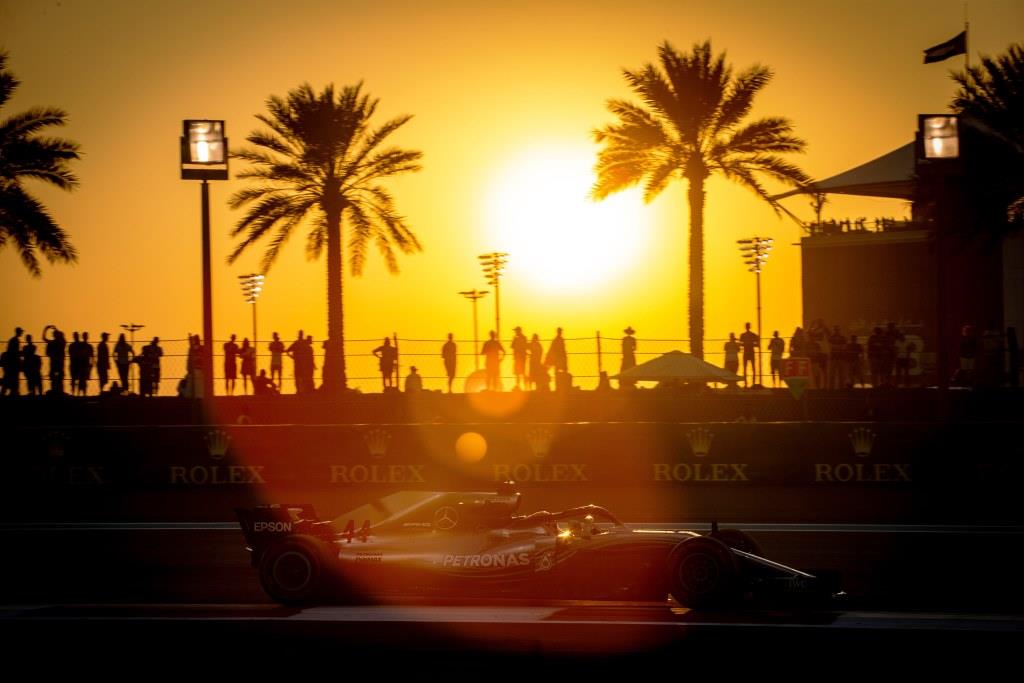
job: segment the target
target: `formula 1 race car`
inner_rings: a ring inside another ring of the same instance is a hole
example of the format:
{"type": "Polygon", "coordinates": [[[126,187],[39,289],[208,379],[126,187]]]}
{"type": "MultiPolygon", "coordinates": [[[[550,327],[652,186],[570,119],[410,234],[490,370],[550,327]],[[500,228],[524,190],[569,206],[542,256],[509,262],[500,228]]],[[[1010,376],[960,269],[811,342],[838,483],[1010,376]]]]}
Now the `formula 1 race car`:
{"type": "Polygon", "coordinates": [[[834,582],[763,558],[756,543],[741,530],[712,528],[709,534],[681,530],[627,527],[606,509],[591,504],[555,513],[516,514],[522,498],[509,483],[490,493],[408,491],[391,494],[330,521],[319,520],[311,505],[266,505],[236,511],[264,591],[275,601],[291,606],[334,600],[375,600],[389,595],[483,598],[665,600],[669,595],[683,606],[696,608],[724,606],[744,598],[826,598],[837,591],[834,582]]]}

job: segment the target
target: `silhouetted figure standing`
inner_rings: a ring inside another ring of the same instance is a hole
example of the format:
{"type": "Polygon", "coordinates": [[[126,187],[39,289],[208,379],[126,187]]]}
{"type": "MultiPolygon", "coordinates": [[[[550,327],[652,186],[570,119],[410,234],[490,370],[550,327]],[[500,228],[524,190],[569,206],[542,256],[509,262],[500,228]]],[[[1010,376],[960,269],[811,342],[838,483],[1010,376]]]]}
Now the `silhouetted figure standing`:
{"type": "Polygon", "coordinates": [[[856,335],[850,335],[849,342],[845,345],[844,352],[848,369],[848,386],[851,388],[858,385],[864,386],[865,381],[864,373],[863,350],[863,346],[860,344],[856,335]]]}
{"type": "Polygon", "coordinates": [[[313,359],[313,335],[306,335],[306,339],[296,339],[290,348],[295,359],[295,384],[297,393],[311,393],[316,388],[312,377],[316,370],[316,363],[313,359]]]}
{"type": "Polygon", "coordinates": [[[184,385],[179,393],[187,398],[201,398],[203,389],[203,349],[199,335],[188,334],[188,347],[186,361],[186,376],[184,385]]]}
{"type": "Polygon", "coordinates": [[[738,374],[739,366],[739,357],[740,345],[734,332],[729,332],[729,338],[724,345],[724,368],[728,371],[734,374],[738,374]]]}
{"type": "Polygon", "coordinates": [[[277,385],[281,384],[282,378],[284,346],[277,332],[273,332],[273,339],[269,346],[269,350],[271,354],[270,371],[270,381],[273,382],[276,373],[277,381],[277,385]]]}
{"type": "Polygon", "coordinates": [[[885,338],[882,328],[876,326],[867,341],[867,354],[869,371],[871,378],[871,383],[873,387],[880,387],[884,382],[885,344],[885,338]]]}
{"type": "Polygon", "coordinates": [[[82,396],[87,395],[89,381],[90,381],[95,352],[93,346],[89,341],[88,332],[83,332],[80,347],[81,363],[79,379],[79,391],[82,396]]]}
{"type": "Polygon", "coordinates": [[[481,353],[485,358],[486,386],[488,390],[495,391],[500,391],[501,387],[500,376],[500,365],[505,355],[505,350],[501,343],[497,340],[496,331],[489,331],[489,340],[484,343],[482,347],[481,353]]]}
{"type": "Polygon", "coordinates": [[[224,366],[225,392],[229,395],[233,395],[236,384],[237,376],[237,359],[240,348],[236,342],[236,334],[231,334],[229,341],[223,345],[223,349],[224,355],[223,360],[224,366]]]}
{"type": "Polygon", "coordinates": [[[543,391],[549,390],[549,377],[543,361],[543,349],[538,334],[534,333],[529,344],[529,371],[530,377],[535,389],[543,391]]]}
{"type": "Polygon", "coordinates": [[[404,389],[406,393],[418,393],[422,391],[423,387],[422,380],[422,376],[418,374],[417,368],[415,366],[411,366],[409,375],[405,379],[405,384],[404,389]]]}
{"type": "Polygon", "coordinates": [[[743,350],[743,361],[744,381],[745,385],[749,387],[756,383],[757,378],[756,371],[756,356],[759,345],[759,336],[751,330],[751,322],[745,323],[745,330],[740,336],[739,340],[743,350]],[[747,382],[747,371],[748,363],[751,369],[751,381],[747,382]]]}
{"type": "MultiPolygon", "coordinates": [[[[635,336],[635,330],[629,325],[624,331],[624,336],[621,343],[621,351],[622,357],[621,361],[620,372],[624,372],[636,366],[636,359],[635,355],[637,346],[637,342],[635,336]]],[[[635,386],[634,380],[620,378],[619,383],[620,388],[631,388],[635,386]]]]}
{"type": "Polygon", "coordinates": [[[49,325],[44,328],[42,336],[43,340],[46,344],[46,353],[49,363],[48,373],[51,386],[50,391],[55,394],[64,394],[64,375],[65,359],[67,343],[64,334],[53,325],[49,325]],[[52,328],[54,337],[49,338],[48,333],[52,328]]]}
{"type": "Polygon", "coordinates": [[[839,389],[845,386],[847,379],[847,364],[845,358],[846,337],[841,331],[839,325],[834,325],[832,334],[829,337],[829,388],[834,389],[839,389]]]}
{"type": "Polygon", "coordinates": [[[444,363],[448,384],[448,392],[452,394],[452,385],[456,374],[457,352],[457,346],[453,339],[453,333],[448,333],[448,337],[446,342],[443,346],[441,355],[444,363]]]}
{"type": "Polygon", "coordinates": [[[556,378],[559,372],[567,372],[567,355],[565,341],[562,335],[563,329],[559,326],[556,331],[556,336],[551,342],[545,360],[545,365],[554,368],[556,378]]]}
{"type": "Polygon", "coordinates": [[[255,347],[250,346],[248,338],[245,337],[239,351],[239,355],[241,359],[241,371],[243,382],[243,394],[247,394],[249,382],[255,377],[255,347]]]}
{"type": "Polygon", "coordinates": [[[300,366],[303,357],[302,348],[305,343],[304,336],[304,331],[300,329],[297,336],[296,340],[291,343],[285,351],[293,361],[293,373],[296,389],[296,393],[304,393],[301,384],[301,379],[300,366]]]}
{"type": "Polygon", "coordinates": [[[513,329],[515,333],[510,343],[513,356],[514,364],[515,384],[516,388],[529,389],[529,384],[526,369],[526,365],[528,341],[520,326],[518,326],[513,329]]]}
{"type": "Polygon", "coordinates": [[[770,340],[768,346],[770,357],[770,370],[773,386],[778,387],[780,383],[780,376],[781,362],[785,346],[785,343],[777,330],[773,332],[773,336],[770,340]]]}
{"type": "Polygon", "coordinates": [[[163,354],[163,350],[159,345],[159,337],[154,337],[151,343],[143,347],[141,356],[145,359],[144,364],[148,373],[147,379],[149,392],[142,395],[150,396],[155,395],[159,393],[159,387],[161,379],[161,358],[163,354]]]}
{"type": "Polygon", "coordinates": [[[72,395],[78,395],[80,387],[83,362],[83,355],[82,344],[79,332],[75,331],[73,334],[72,340],[68,346],[67,350],[71,389],[72,395]]]}
{"type": "Polygon", "coordinates": [[[385,391],[390,388],[395,388],[395,366],[397,359],[397,353],[395,347],[391,345],[391,338],[384,338],[382,345],[375,348],[372,352],[379,360],[379,368],[382,375],[383,389],[385,391]]]}
{"type": "Polygon", "coordinates": [[[790,341],[790,358],[802,358],[807,357],[806,340],[805,332],[801,326],[796,327],[793,335],[790,341]]]}
{"type": "Polygon", "coordinates": [[[110,349],[108,344],[110,333],[102,332],[100,341],[96,346],[96,367],[99,387],[98,392],[102,395],[109,379],[110,359],[110,349]]]}
{"type": "Polygon", "coordinates": [[[121,332],[114,347],[114,354],[115,364],[120,380],[120,385],[123,390],[127,391],[130,389],[129,378],[130,365],[134,356],[134,352],[132,346],[126,341],[125,334],[121,332]]]}
{"type": "Polygon", "coordinates": [[[43,395],[42,383],[41,368],[42,363],[41,358],[38,354],[36,345],[33,343],[31,335],[27,335],[25,344],[22,349],[22,371],[26,379],[27,391],[28,395],[43,395]]]}
{"type": "Polygon", "coordinates": [[[4,372],[2,386],[0,394],[5,395],[20,395],[20,387],[21,361],[22,360],[21,343],[22,328],[16,327],[14,336],[9,339],[6,349],[3,353],[2,367],[4,372]]]}

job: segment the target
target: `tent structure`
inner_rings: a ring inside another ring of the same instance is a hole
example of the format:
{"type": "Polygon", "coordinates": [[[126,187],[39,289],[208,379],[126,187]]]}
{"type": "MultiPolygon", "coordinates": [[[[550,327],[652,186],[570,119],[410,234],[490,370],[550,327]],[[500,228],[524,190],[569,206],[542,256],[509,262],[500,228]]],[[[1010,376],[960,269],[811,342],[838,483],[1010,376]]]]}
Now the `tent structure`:
{"type": "Polygon", "coordinates": [[[871,161],[831,177],[812,183],[806,188],[797,189],[773,196],[777,200],[799,194],[827,193],[911,200],[913,196],[915,168],[915,144],[911,142],[871,161]]]}
{"type": "Polygon", "coordinates": [[[710,382],[730,384],[742,381],[741,377],[689,354],[677,350],[673,350],[658,357],[640,364],[613,377],[617,379],[629,379],[637,381],[665,381],[710,382]]]}

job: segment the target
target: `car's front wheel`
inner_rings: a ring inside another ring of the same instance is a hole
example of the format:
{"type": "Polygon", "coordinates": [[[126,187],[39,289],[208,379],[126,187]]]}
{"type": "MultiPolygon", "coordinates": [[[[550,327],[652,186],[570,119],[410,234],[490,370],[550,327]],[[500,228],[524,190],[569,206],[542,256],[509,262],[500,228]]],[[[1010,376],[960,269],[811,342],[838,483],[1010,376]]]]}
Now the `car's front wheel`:
{"type": "Polygon", "coordinates": [[[675,600],[684,606],[692,608],[718,607],[729,603],[736,597],[739,569],[733,553],[725,543],[710,537],[696,537],[680,543],[669,555],[668,564],[670,593],[675,600]]]}
{"type": "Polygon", "coordinates": [[[267,549],[261,560],[259,573],[262,586],[270,597],[281,604],[290,605],[310,604],[323,596],[324,588],[324,578],[327,572],[324,553],[318,541],[312,538],[300,536],[292,536],[267,549]]]}

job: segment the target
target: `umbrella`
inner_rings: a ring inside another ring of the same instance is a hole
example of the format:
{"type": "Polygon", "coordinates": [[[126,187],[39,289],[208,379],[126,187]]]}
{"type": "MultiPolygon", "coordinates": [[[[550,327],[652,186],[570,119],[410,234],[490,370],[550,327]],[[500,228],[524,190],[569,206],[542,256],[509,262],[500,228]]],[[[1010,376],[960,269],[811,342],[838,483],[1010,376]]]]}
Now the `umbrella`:
{"type": "Polygon", "coordinates": [[[691,382],[712,382],[729,384],[738,382],[743,379],[737,375],[689,354],[674,350],[640,364],[615,376],[616,379],[629,379],[639,381],[668,381],[677,380],[691,382]]]}

